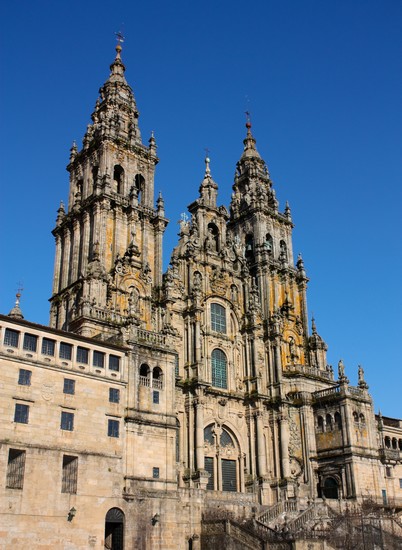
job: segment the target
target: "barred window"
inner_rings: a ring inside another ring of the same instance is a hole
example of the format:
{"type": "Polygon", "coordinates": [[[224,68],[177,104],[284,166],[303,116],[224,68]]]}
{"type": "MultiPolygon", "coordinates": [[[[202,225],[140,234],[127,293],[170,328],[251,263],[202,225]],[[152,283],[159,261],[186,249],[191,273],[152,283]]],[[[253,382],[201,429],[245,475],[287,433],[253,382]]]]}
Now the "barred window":
{"type": "Polygon", "coordinates": [[[75,380],[69,379],[64,379],[63,392],[63,393],[67,394],[71,394],[71,395],[75,394],[75,380]]]}
{"type": "Polygon", "coordinates": [[[27,386],[31,385],[31,378],[32,372],[29,370],[24,369],[20,369],[19,372],[18,384],[21,385],[27,385],[27,386]]]}
{"type": "Polygon", "coordinates": [[[109,388],[109,402],[114,403],[119,403],[120,401],[120,390],[116,388],[109,388]]]}
{"type": "Polygon", "coordinates": [[[29,416],[29,406],[24,404],[18,403],[16,403],[15,407],[14,422],[28,424],[29,416]]]}
{"type": "Polygon", "coordinates": [[[23,489],[24,475],[26,454],[25,450],[9,449],[8,461],[7,466],[7,472],[6,485],[8,488],[19,489],[23,489]]]}
{"type": "Polygon", "coordinates": [[[227,388],[227,362],[226,357],[223,351],[219,349],[215,349],[212,353],[211,359],[212,367],[212,386],[225,389],[227,388]]]}
{"type": "Polygon", "coordinates": [[[37,342],[38,338],[37,336],[26,333],[25,335],[24,333],[23,349],[29,351],[36,352],[37,350],[37,342]]]}
{"type": "Polygon", "coordinates": [[[74,456],[63,455],[62,470],[62,485],[61,492],[64,493],[77,494],[78,463],[78,457],[74,456]]]}
{"type": "Polygon", "coordinates": [[[117,420],[108,419],[108,436],[118,438],[119,436],[119,421],[117,420]]]}
{"type": "Polygon", "coordinates": [[[116,371],[118,372],[120,369],[120,357],[114,355],[110,355],[109,358],[109,370],[116,371]]]}
{"type": "Polygon", "coordinates": [[[176,353],[175,358],[175,376],[178,377],[179,375],[179,357],[176,353]]]}
{"type": "Polygon", "coordinates": [[[214,331],[226,334],[226,311],[224,307],[216,303],[211,303],[211,329],[214,331]]]}
{"type": "Polygon", "coordinates": [[[60,345],[59,356],[61,359],[70,360],[71,360],[72,356],[72,345],[67,343],[61,342],[60,345]]]}
{"type": "Polygon", "coordinates": [[[151,476],[155,479],[158,479],[160,476],[160,471],[159,467],[153,467],[153,476],[151,476]]]}
{"type": "Polygon", "coordinates": [[[19,332],[8,328],[6,328],[5,332],[4,341],[4,345],[6,345],[12,347],[18,347],[19,341],[19,332]]]}
{"type": "Polygon", "coordinates": [[[89,350],[86,348],[85,348],[78,346],[77,348],[76,361],[80,363],[87,364],[88,364],[89,356],[89,350]]]}
{"type": "Polygon", "coordinates": [[[73,431],[74,427],[74,414],[69,412],[63,411],[61,413],[61,422],[60,427],[62,430],[69,431],[73,431]]]}
{"type": "Polygon", "coordinates": [[[42,343],[42,354],[45,355],[54,356],[55,350],[55,341],[47,338],[43,338],[42,343]]]}
{"type": "Polygon", "coordinates": [[[159,404],[159,391],[153,391],[153,404],[159,404]]]}
{"type": "Polygon", "coordinates": [[[94,351],[93,354],[93,366],[100,368],[103,368],[104,366],[104,360],[105,354],[101,352],[97,351],[94,351]]]}

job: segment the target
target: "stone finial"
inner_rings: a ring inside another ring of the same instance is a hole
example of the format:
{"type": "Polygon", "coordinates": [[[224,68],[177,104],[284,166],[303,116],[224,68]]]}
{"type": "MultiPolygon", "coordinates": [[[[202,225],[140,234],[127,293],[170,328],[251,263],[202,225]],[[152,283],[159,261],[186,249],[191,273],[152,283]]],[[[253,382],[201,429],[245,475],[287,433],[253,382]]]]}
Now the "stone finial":
{"type": "Polygon", "coordinates": [[[347,384],[350,382],[349,381],[345,374],[345,367],[342,359],[340,359],[338,363],[338,379],[339,383],[343,384],[347,384]]]}
{"type": "Polygon", "coordinates": [[[60,205],[57,211],[57,213],[56,224],[59,226],[63,220],[66,214],[65,209],[64,203],[61,199],[60,204],[60,205]]]}
{"type": "Polygon", "coordinates": [[[20,290],[22,291],[22,289],[17,290],[19,291],[17,291],[15,304],[8,315],[9,316],[15,319],[24,319],[24,317],[20,308],[20,302],[21,294],[20,290]]]}
{"type": "Polygon", "coordinates": [[[72,144],[72,146],[70,150],[70,162],[73,162],[75,159],[78,153],[78,150],[77,145],[75,139],[72,144]]]}
{"type": "Polygon", "coordinates": [[[362,389],[368,389],[368,386],[364,378],[364,370],[360,364],[358,367],[358,386],[362,389]]]}
{"type": "Polygon", "coordinates": [[[164,200],[160,191],[157,200],[157,207],[158,215],[163,216],[165,211],[164,208],[164,200]]]}
{"type": "Polygon", "coordinates": [[[154,135],[154,131],[151,131],[151,135],[149,141],[148,140],[149,145],[149,149],[153,152],[156,153],[157,145],[156,146],[156,141],[154,135]]]}
{"type": "Polygon", "coordinates": [[[290,221],[291,221],[291,211],[290,206],[288,201],[286,201],[286,204],[284,214],[286,218],[290,221]]]}

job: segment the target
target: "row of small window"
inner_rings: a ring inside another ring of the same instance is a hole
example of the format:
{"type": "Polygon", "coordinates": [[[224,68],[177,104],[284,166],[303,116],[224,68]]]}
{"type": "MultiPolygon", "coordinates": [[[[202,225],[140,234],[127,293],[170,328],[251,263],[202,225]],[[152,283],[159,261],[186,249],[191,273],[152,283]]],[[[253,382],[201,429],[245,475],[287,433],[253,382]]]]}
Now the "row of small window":
{"type": "Polygon", "coordinates": [[[330,431],[334,429],[341,429],[342,425],[341,416],[339,412],[335,412],[334,417],[328,413],[325,417],[321,416],[317,416],[317,430],[321,432],[330,431]]]}
{"type": "MultiPolygon", "coordinates": [[[[6,328],[4,338],[4,345],[17,348],[19,347],[20,332],[12,329],[6,328]]],[[[23,340],[23,349],[27,351],[36,352],[38,345],[38,336],[27,333],[25,332],[23,340]]],[[[48,356],[55,356],[56,341],[48,338],[42,338],[41,353],[48,356]]],[[[73,345],[65,342],[60,342],[59,351],[59,358],[71,361],[73,354],[73,345]]],[[[77,346],[76,351],[76,362],[84,364],[88,364],[90,351],[88,348],[77,346]]],[[[93,366],[99,368],[104,368],[105,364],[105,353],[94,350],[92,361],[93,366]]],[[[109,355],[109,370],[116,371],[120,371],[120,357],[113,355],[109,355]]]]}
{"type": "Polygon", "coordinates": [[[402,451],[402,439],[392,438],[392,440],[389,436],[385,436],[384,441],[385,448],[390,449],[402,451]]]}
{"type": "MultiPolygon", "coordinates": [[[[21,403],[16,403],[15,407],[14,418],[14,422],[24,424],[29,424],[29,405],[21,403]]],[[[62,411],[60,421],[60,429],[66,431],[74,431],[74,413],[65,411],[62,411]]],[[[107,435],[110,437],[119,438],[119,431],[120,421],[112,419],[108,419],[108,426],[107,435]]]]}
{"type": "MultiPolygon", "coordinates": [[[[18,384],[27,386],[31,385],[32,371],[25,369],[20,369],[19,372],[18,384]]],[[[63,393],[73,395],[75,394],[75,380],[67,378],[65,378],[63,382],[63,393]]],[[[109,388],[109,401],[115,403],[120,403],[120,390],[116,388],[109,388]]]]}

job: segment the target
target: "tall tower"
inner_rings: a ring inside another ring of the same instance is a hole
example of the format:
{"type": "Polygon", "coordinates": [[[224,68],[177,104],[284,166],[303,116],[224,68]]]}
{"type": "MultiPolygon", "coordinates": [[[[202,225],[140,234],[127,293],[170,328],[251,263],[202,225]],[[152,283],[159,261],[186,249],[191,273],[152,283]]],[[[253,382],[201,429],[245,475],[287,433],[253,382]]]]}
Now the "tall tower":
{"type": "Polygon", "coordinates": [[[148,147],[142,143],[138,122],[139,114],[133,93],[124,76],[125,67],[121,59],[121,44],[116,46],[116,56],[110,67],[110,76],[101,88],[92,117],[92,124],[88,125],[80,152],[74,142],[71,149],[70,162],[67,168],[70,174],[70,184],[68,212],[61,203],[54,232],[56,243],[56,252],[50,322],[51,326],[89,336],[120,339],[131,326],[158,331],[158,313],[151,301],[162,280],[162,239],[166,224],[163,199],[160,195],[154,209],[154,173],[157,162],[156,143],[152,134],[148,147]]]}

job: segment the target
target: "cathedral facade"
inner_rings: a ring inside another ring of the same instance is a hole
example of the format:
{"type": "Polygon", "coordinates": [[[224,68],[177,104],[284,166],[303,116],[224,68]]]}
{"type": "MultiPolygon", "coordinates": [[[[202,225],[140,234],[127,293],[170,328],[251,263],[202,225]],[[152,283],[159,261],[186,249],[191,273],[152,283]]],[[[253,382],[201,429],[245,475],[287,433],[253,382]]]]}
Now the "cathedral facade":
{"type": "MultiPolygon", "coordinates": [[[[179,241],[163,274],[162,243],[167,222],[162,195],[154,196],[154,174],[158,160],[154,136],[144,145],[138,123],[139,115],[132,89],[127,83],[119,44],[109,77],[102,87],[80,149],[73,144],[68,167],[70,182],[68,207],[60,206],[54,233],[56,248],[49,328],[24,320],[18,300],[9,315],[0,315],[1,404],[1,462],[4,475],[0,483],[2,524],[0,536],[5,548],[46,548],[181,549],[212,548],[213,527],[203,528],[215,517],[258,524],[255,541],[265,540],[261,531],[277,528],[286,510],[295,523],[306,510],[318,511],[323,506],[335,513],[368,500],[384,506],[402,506],[402,421],[375,415],[362,367],[358,368],[358,386],[351,386],[341,360],[335,370],[326,361],[326,344],[308,318],[306,273],[302,257],[293,257],[291,212],[288,204],[281,213],[267,166],[259,153],[248,121],[242,154],[237,163],[230,208],[217,204],[218,187],[212,176],[208,157],[198,196],[188,207],[189,214],[181,219],[179,241]]],[[[243,548],[256,547],[240,529],[243,548]]]]}

